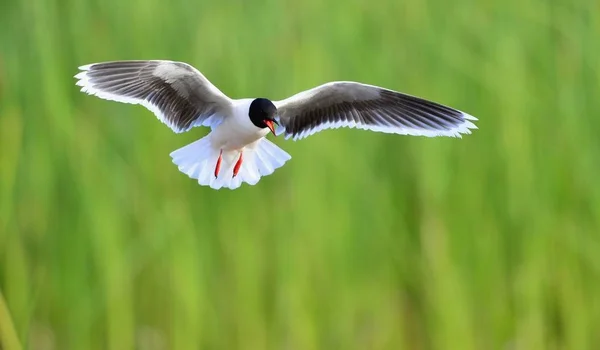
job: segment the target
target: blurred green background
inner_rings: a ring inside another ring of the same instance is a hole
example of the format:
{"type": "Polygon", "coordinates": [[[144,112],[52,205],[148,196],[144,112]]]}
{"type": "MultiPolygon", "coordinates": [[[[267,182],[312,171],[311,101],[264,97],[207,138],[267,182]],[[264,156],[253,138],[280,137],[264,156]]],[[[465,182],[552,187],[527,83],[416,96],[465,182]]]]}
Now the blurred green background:
{"type": "Polygon", "coordinates": [[[600,2],[579,0],[325,1],[55,0],[1,0],[0,5],[0,349],[8,349],[512,349],[598,349],[600,342],[600,2]],[[331,80],[354,80],[391,88],[453,106],[479,118],[478,130],[462,139],[395,136],[347,129],[326,131],[298,142],[274,140],[294,157],[289,163],[254,186],[216,191],[196,184],[173,166],[168,153],[208,133],[201,127],[177,136],[142,107],[101,100],[81,93],[74,84],[78,65],[119,59],[171,59],[191,63],[230,97],[262,96],[278,99],[331,80]]]}

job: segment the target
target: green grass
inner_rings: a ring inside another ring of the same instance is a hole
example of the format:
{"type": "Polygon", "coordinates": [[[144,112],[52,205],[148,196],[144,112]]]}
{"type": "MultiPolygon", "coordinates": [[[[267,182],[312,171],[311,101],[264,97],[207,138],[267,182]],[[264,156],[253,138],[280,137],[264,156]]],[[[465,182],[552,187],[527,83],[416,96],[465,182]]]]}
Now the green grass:
{"type": "Polygon", "coordinates": [[[408,1],[228,1],[6,0],[0,3],[0,289],[7,303],[0,313],[0,349],[57,349],[559,349],[595,349],[600,345],[600,66],[600,7],[597,2],[580,0],[408,1]],[[346,129],[327,131],[298,142],[274,140],[292,155],[292,161],[254,186],[218,191],[199,186],[172,165],[168,153],[206,134],[200,127],[182,135],[174,134],[144,108],[97,99],[79,92],[72,77],[80,65],[104,60],[161,58],[185,61],[195,66],[231,97],[262,96],[279,99],[330,80],[357,80],[410,93],[456,107],[478,117],[479,130],[463,139],[404,137],[346,129]]]}

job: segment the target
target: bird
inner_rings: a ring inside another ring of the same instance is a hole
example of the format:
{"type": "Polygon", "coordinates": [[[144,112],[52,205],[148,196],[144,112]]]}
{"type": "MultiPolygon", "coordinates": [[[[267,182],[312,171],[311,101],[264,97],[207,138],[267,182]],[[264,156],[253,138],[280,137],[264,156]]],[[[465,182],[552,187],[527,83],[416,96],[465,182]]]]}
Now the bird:
{"type": "Polygon", "coordinates": [[[256,185],[261,178],[271,174],[292,158],[289,154],[266,138],[270,133],[274,136],[284,135],[285,139],[300,140],[323,130],[346,127],[392,134],[434,137],[438,136],[461,137],[477,127],[474,123],[478,119],[464,112],[432,101],[378,86],[351,81],[331,81],[280,100],[271,100],[266,97],[233,99],[224,94],[197,69],[187,63],[169,60],[121,60],[94,63],[78,67],[78,73],[74,76],[81,91],[102,99],[144,106],[176,133],[186,132],[195,127],[203,126],[212,129],[207,135],[170,153],[171,159],[180,171],[204,186],[216,189],[237,189],[243,184],[256,185]]]}

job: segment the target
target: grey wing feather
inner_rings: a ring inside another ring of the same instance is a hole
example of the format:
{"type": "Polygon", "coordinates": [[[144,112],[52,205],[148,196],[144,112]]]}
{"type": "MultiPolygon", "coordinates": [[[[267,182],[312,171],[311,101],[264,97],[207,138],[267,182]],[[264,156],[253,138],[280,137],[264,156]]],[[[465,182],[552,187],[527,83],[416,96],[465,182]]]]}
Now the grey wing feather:
{"type": "Polygon", "coordinates": [[[277,134],[285,133],[286,138],[301,139],[324,129],[344,127],[351,127],[374,131],[406,135],[439,136],[453,136],[458,137],[462,134],[469,134],[471,129],[478,128],[471,122],[478,119],[453,108],[420,98],[375,86],[352,82],[331,82],[297,94],[284,100],[274,102],[278,110],[280,127],[277,134]]]}
{"type": "Polygon", "coordinates": [[[169,126],[174,132],[184,132],[195,126],[201,125],[214,127],[229,113],[231,106],[231,100],[219,90],[197,70],[186,63],[161,60],[148,60],[144,61],[117,61],[92,64],[80,67],[81,72],[74,77],[78,79],[77,85],[81,86],[81,91],[106,99],[125,103],[140,104],[152,111],[161,121],[169,126]]]}

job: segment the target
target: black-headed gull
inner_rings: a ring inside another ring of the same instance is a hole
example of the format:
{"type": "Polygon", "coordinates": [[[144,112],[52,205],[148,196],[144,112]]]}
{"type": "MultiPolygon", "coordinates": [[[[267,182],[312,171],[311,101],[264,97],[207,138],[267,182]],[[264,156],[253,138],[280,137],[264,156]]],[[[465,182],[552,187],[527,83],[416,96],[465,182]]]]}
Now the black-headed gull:
{"type": "Polygon", "coordinates": [[[196,126],[208,126],[212,131],[202,138],[171,153],[172,160],[182,172],[204,185],[217,189],[223,188],[236,189],[244,182],[254,186],[262,176],[270,175],[292,157],[265,137],[270,131],[276,136],[284,133],[286,138],[300,139],[327,128],[348,127],[401,135],[442,136],[459,137],[477,128],[472,122],[478,119],[461,111],[413,96],[376,86],[344,81],[330,82],[302,92],[280,101],[271,101],[265,98],[232,99],[226,96],[196,69],[186,63],[163,60],[138,60],[96,63],[79,67],[80,71],[75,77],[82,91],[109,100],[142,105],[150,110],[164,123],[177,133],[185,132],[196,126]]]}

